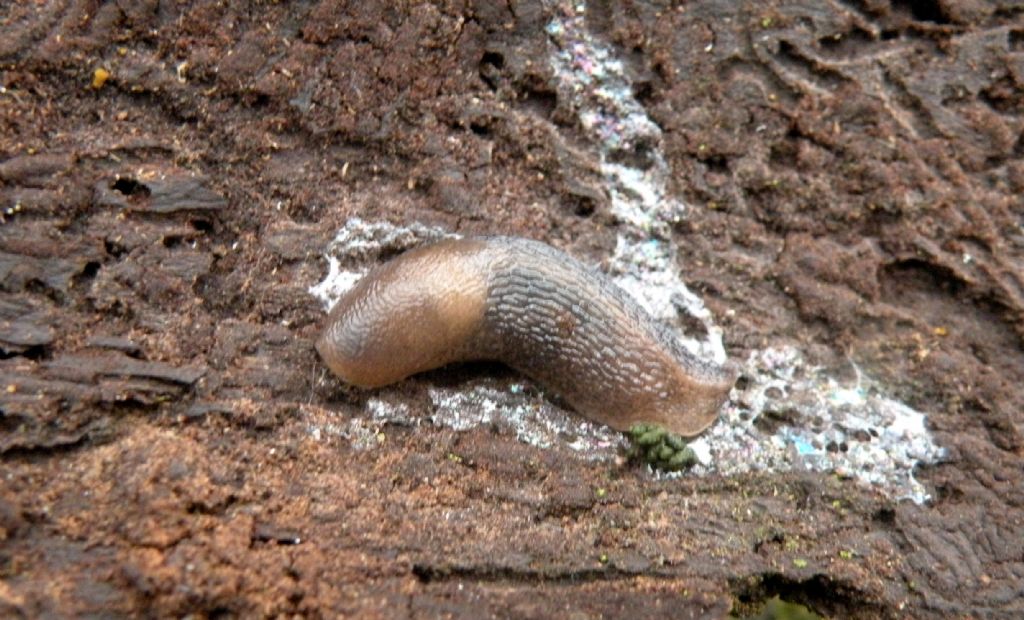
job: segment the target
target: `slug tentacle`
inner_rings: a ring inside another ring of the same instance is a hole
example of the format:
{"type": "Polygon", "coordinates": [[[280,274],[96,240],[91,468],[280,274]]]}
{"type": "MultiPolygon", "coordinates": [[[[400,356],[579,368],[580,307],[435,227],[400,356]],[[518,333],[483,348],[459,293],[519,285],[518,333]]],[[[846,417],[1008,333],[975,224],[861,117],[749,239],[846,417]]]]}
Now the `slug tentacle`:
{"type": "Polygon", "coordinates": [[[483,237],[444,241],[412,250],[370,272],[334,306],[317,348],[330,369],[347,382],[363,387],[378,387],[420,372],[458,361],[500,360],[562,396],[579,413],[623,431],[638,423],[654,423],[683,436],[697,435],[713,422],[736,377],[731,370],[699,360],[684,349],[666,328],[649,317],[637,303],[607,278],[564,253],[540,242],[508,237],[483,237]]]}

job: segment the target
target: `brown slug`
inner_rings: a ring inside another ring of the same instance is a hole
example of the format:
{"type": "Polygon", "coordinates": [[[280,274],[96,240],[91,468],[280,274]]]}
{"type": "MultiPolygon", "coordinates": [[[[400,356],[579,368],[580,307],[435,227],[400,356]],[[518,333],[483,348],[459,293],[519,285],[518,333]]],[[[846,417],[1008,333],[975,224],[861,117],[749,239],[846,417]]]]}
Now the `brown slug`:
{"type": "Polygon", "coordinates": [[[544,243],[513,237],[478,237],[442,241],[414,249],[372,270],[336,303],[316,347],[329,368],[346,382],[362,387],[380,387],[417,373],[458,361],[491,360],[503,362],[560,395],[581,414],[622,431],[638,423],[654,423],[682,436],[696,436],[714,421],[736,378],[731,370],[699,360],[683,348],[666,328],[658,323],[610,279],[544,243]]]}

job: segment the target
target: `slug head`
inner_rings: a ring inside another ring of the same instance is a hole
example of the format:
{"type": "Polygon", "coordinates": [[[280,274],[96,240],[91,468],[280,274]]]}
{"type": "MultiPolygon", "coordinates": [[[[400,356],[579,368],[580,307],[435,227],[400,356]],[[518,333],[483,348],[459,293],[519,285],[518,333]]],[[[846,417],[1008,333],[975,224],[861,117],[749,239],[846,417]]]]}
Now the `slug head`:
{"type": "Polygon", "coordinates": [[[486,298],[486,283],[465,259],[465,243],[443,242],[410,251],[370,272],[339,300],[329,315],[326,329],[315,347],[331,371],[348,383],[361,387],[380,387],[420,372],[438,367],[459,359],[482,323],[486,298]]]}

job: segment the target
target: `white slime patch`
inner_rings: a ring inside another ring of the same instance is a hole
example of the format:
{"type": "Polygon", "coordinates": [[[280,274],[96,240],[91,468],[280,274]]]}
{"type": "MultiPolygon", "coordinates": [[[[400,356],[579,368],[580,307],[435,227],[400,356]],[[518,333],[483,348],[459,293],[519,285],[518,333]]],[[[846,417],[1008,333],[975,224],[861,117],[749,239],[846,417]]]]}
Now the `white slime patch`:
{"type": "Polygon", "coordinates": [[[325,255],[329,267],[327,276],[318,284],[311,287],[308,291],[327,308],[331,308],[339,298],[366,274],[370,267],[378,262],[384,252],[401,252],[426,242],[447,238],[455,238],[459,236],[439,229],[415,223],[405,227],[397,227],[387,222],[367,222],[357,217],[348,220],[328,246],[325,255]]]}
{"type": "MultiPolygon", "coordinates": [[[[912,474],[916,465],[938,462],[945,454],[926,429],[924,414],[883,395],[876,384],[860,375],[853,385],[842,384],[819,369],[809,366],[798,349],[782,345],[755,352],[742,364],[742,382],[732,391],[717,423],[691,444],[699,459],[694,474],[805,470],[835,473],[872,484],[896,498],[924,502],[930,496],[912,474]]],[[[692,211],[667,193],[670,170],[661,153],[661,131],[635,99],[623,66],[604,45],[590,37],[583,24],[584,4],[577,2],[550,7],[555,16],[547,28],[553,51],[551,59],[560,97],[572,105],[588,138],[600,149],[602,167],[620,232],[608,274],[658,320],[673,326],[682,344],[695,354],[721,363],[726,360],[721,331],[701,299],[687,288],[676,271],[677,258],[669,236],[670,225],[692,211]],[[699,340],[679,333],[678,317],[681,311],[703,322],[707,335],[699,340]]],[[[477,385],[461,389],[430,389],[432,424],[462,430],[485,424],[508,426],[521,441],[546,448],[558,442],[598,458],[611,458],[623,444],[622,435],[567,413],[517,386],[505,391],[477,385]]],[[[353,219],[343,227],[328,248],[329,276],[309,290],[329,308],[386,251],[400,250],[453,234],[415,224],[405,227],[353,219]]],[[[367,402],[367,419],[350,420],[349,425],[310,429],[317,437],[323,429],[351,438],[355,444],[372,445],[376,432],[366,429],[388,423],[419,424],[404,404],[390,401],[387,390],[367,402]]]]}

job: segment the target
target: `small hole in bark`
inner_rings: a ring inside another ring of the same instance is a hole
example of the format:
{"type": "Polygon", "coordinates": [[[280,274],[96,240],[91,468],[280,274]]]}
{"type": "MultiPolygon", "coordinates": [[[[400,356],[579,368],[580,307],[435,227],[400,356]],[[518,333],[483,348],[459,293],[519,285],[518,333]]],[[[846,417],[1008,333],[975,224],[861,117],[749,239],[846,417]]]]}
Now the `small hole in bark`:
{"type": "Polygon", "coordinates": [[[213,224],[211,221],[203,219],[194,219],[189,222],[193,229],[200,232],[205,233],[209,233],[213,232],[213,224]]]}
{"type": "Polygon", "coordinates": [[[485,52],[482,57],[481,61],[481,65],[491,65],[498,69],[502,69],[504,67],[505,61],[502,54],[495,52],[485,52]]]}
{"type": "Polygon", "coordinates": [[[1011,30],[1009,33],[1009,46],[1011,52],[1019,52],[1024,50],[1024,30],[1011,30]]]}
{"type": "Polygon", "coordinates": [[[149,188],[145,185],[131,178],[117,178],[111,186],[111,189],[129,197],[148,197],[151,193],[149,188]]]}
{"type": "Polygon", "coordinates": [[[502,80],[501,71],[504,66],[504,58],[501,54],[494,52],[485,52],[481,59],[478,71],[481,78],[492,90],[497,90],[499,84],[502,80]]]}
{"type": "Polygon", "coordinates": [[[939,3],[933,0],[893,0],[893,7],[902,8],[909,11],[915,20],[922,21],[926,21],[938,24],[944,24],[949,22],[943,13],[939,3]]]}
{"type": "Polygon", "coordinates": [[[94,278],[98,274],[101,264],[97,261],[89,261],[84,267],[80,275],[81,279],[85,280],[94,278]]]}
{"type": "Polygon", "coordinates": [[[892,525],[895,524],[896,514],[894,510],[889,508],[882,508],[874,513],[873,518],[874,521],[888,525],[892,525]]]}
{"type": "Polygon", "coordinates": [[[635,83],[633,89],[635,98],[643,105],[651,103],[654,97],[654,89],[652,83],[648,81],[641,82],[635,83]]]}

